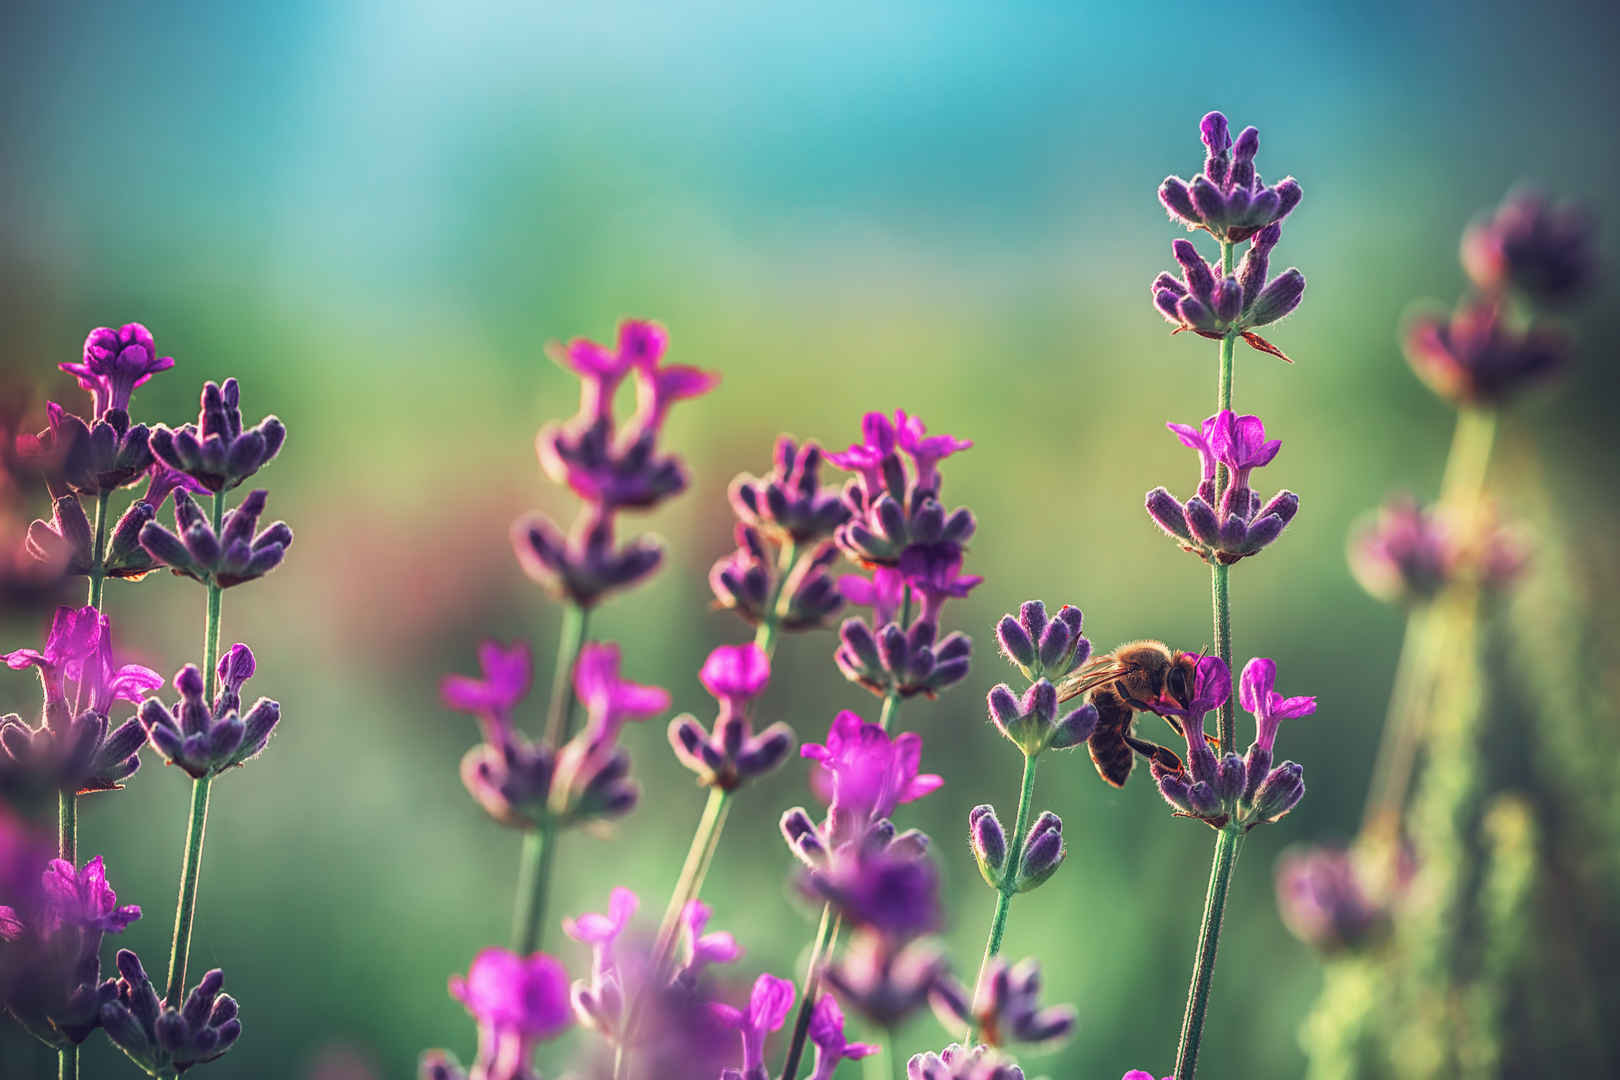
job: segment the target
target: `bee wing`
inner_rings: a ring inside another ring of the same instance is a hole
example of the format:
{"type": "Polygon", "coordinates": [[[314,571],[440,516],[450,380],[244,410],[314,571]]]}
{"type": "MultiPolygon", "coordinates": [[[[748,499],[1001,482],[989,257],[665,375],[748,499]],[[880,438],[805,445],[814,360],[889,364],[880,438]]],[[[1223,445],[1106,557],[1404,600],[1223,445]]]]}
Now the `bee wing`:
{"type": "Polygon", "coordinates": [[[1065,677],[1058,685],[1058,700],[1065,701],[1086,693],[1097,687],[1116,680],[1129,670],[1128,666],[1112,656],[1103,656],[1091,661],[1075,672],[1065,677]]]}

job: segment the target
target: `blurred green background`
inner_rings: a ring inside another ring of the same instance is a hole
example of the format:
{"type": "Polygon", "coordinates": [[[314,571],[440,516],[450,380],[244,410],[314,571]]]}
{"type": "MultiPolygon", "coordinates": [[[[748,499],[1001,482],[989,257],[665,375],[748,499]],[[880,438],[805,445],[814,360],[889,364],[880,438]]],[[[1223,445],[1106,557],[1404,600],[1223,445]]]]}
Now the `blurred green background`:
{"type": "MultiPolygon", "coordinates": [[[[990,649],[993,619],[1029,597],[1080,605],[1098,648],[1146,635],[1196,649],[1210,642],[1207,570],[1160,537],[1140,508],[1150,486],[1191,487],[1194,463],[1162,426],[1213,411],[1215,344],[1168,334],[1146,291],[1176,235],[1154,198],[1159,180],[1201,168],[1196,121],[1210,107],[1262,128],[1261,173],[1298,176],[1306,192],[1274,260],[1307,273],[1305,304],[1271,336],[1297,363],[1240,353],[1235,398],[1285,444],[1261,485],[1301,492],[1304,507],[1282,543],[1232,574],[1236,652],[1277,658],[1285,692],[1318,694],[1319,714],[1284,731],[1282,752],[1306,764],[1310,796],[1284,826],[1256,834],[1240,865],[1202,1063],[1209,1078],[1298,1075],[1297,1026],[1320,980],[1314,959],[1277,922],[1270,865],[1288,842],[1346,838],[1356,825],[1399,640],[1400,616],[1359,592],[1342,557],[1349,523],[1393,489],[1433,495],[1453,416],[1404,367],[1395,329],[1412,302],[1459,295],[1459,230],[1522,179],[1602,204],[1615,171],[1616,27],[1599,6],[1452,4],[1335,11],[1294,6],[889,5],[319,3],[11,5],[1,19],[4,375],[79,408],[83,395],[58,371],[91,327],[143,320],[178,366],[136,394],[137,418],[183,422],[204,379],[239,376],[249,419],[275,411],[291,429],[286,451],[261,477],[298,540],[273,578],[225,595],[225,637],[253,644],[261,664],[249,690],[280,699],[285,719],[266,757],[215,786],[192,967],[224,966],[247,1032],[210,1077],[407,1076],[424,1046],[472,1052],[473,1025],[443,987],[482,946],[505,940],[519,838],[482,817],[455,774],[475,728],[437,703],[439,675],[472,669],[479,637],[529,635],[547,672],[559,613],[514,565],[506,528],[530,507],[571,517],[572,499],[539,478],[531,443],[539,422],[573,411],[576,384],[542,355],[547,339],[609,336],[622,315],[654,316],[671,330],[671,359],[723,372],[719,391],[676,412],[667,442],[689,456],[692,490],[647,523],[670,540],[670,561],[651,587],[606,605],[591,630],[623,644],[630,676],[671,687],[677,709],[711,715],[695,671],[712,645],[744,638],[742,623],[712,608],[704,573],[728,545],[727,480],[766,467],[778,431],[845,446],[865,409],[902,407],[977,445],[948,464],[945,496],[979,515],[968,568],[987,582],[946,616],[980,641],[974,674],[940,701],[902,710],[947,787],[902,815],[939,838],[959,971],[975,969],[992,905],[960,837],[971,805],[1015,799],[1019,757],[985,722],[981,694],[1008,673],[990,649]]],[[[1171,818],[1146,782],[1108,790],[1081,756],[1044,766],[1037,801],[1064,816],[1072,855],[1052,885],[1016,903],[1005,949],[1042,956],[1051,1000],[1078,1004],[1078,1034],[1059,1056],[1029,1056],[1030,1075],[1105,1077],[1171,1065],[1207,871],[1211,833],[1171,818]]],[[[1613,553],[1614,278],[1582,318],[1579,368],[1509,416],[1497,463],[1597,556],[1613,553]]],[[[615,883],[662,907],[702,802],[653,722],[628,734],[645,798],[611,842],[570,837],[552,911],[600,910],[615,883]]],[[[739,974],[796,969],[813,917],[790,893],[777,816],[809,795],[798,763],[738,801],[705,896],[749,949],[739,974]]],[[[84,800],[81,847],[106,854],[120,898],[147,910],[121,941],[154,959],[166,949],[188,794],[182,777],[149,761],[124,793],[84,800]]],[[[168,673],[199,653],[202,590],[160,574],[107,588],[107,606],[127,653],[168,673]]],[[[876,701],[836,675],[826,632],[784,639],[764,713],[815,739],[840,707],[876,713],[876,701]]],[[[50,1060],[4,1033],[4,1076],[45,1075],[50,1060]]],[[[0,681],[0,711],[36,709],[31,673],[0,681]]],[[[1,646],[34,644],[43,618],[8,611],[1,646]]],[[[85,1053],[88,1077],[131,1071],[99,1036],[85,1053]]],[[[946,1041],[927,1015],[905,1034],[909,1051],[946,1041]]],[[[1615,598],[1615,570],[1595,557],[1594,596],[1615,598]]],[[[585,954],[552,930],[550,942],[577,973],[585,954]]]]}

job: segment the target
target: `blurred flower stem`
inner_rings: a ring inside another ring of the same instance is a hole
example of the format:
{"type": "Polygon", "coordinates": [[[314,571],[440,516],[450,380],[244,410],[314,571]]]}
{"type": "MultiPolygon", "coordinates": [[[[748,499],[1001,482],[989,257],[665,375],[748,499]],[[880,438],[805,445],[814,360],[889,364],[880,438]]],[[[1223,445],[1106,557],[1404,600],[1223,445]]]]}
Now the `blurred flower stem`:
{"type": "Polygon", "coordinates": [[[768,659],[773,656],[784,606],[792,592],[785,587],[796,566],[798,555],[798,543],[790,537],[781,547],[778,562],[778,575],[766,608],[768,616],[760,622],[754,641],[765,653],[768,659]]]}
{"type": "MultiPolygon", "coordinates": [[[[523,957],[535,952],[540,945],[547,898],[558,836],[555,825],[549,824],[525,830],[521,851],[511,936],[513,951],[523,957]]],[[[569,737],[574,700],[573,672],[585,640],[588,622],[588,610],[577,603],[567,603],[564,608],[545,730],[545,742],[555,749],[569,737]]]]}
{"type": "Polygon", "coordinates": [[[661,921],[653,955],[653,969],[658,978],[662,978],[674,947],[681,915],[688,903],[698,898],[715,854],[730,808],[730,792],[717,786],[711,787],[705,807],[696,829],[678,880],[672,892],[661,921]]]}
{"type": "MultiPolygon", "coordinates": [[[[973,1000],[978,1000],[990,965],[1000,951],[1009,914],[1012,897],[1017,890],[1018,875],[1017,869],[1022,853],[1021,848],[1016,856],[1009,856],[1008,863],[1001,876],[992,921],[979,971],[974,983],[973,1000]]],[[[1011,835],[1015,844],[1022,844],[1028,827],[1036,773],[1037,755],[1025,753],[1019,802],[1011,835]]],[[[977,1023],[970,1036],[970,1044],[977,1041],[979,1030],[977,1023]]]]}
{"type": "MultiPolygon", "coordinates": [[[[1436,615],[1437,602],[1430,601],[1412,611],[1408,618],[1361,829],[1362,839],[1387,844],[1397,842],[1419,747],[1423,740],[1423,720],[1433,699],[1437,662],[1449,653],[1448,645],[1460,644],[1454,636],[1473,632],[1472,621],[1447,620],[1436,615]]],[[[1453,526],[1467,530],[1485,483],[1497,427],[1497,410],[1465,405],[1460,409],[1443,473],[1440,506],[1453,514],[1453,526]]]]}
{"type": "MultiPolygon", "coordinates": [[[[211,775],[205,775],[194,780],[192,801],[182,866],[165,997],[167,1006],[178,1009],[184,989],[207,815],[211,775]]],[[[212,578],[207,585],[207,603],[204,627],[203,673],[205,682],[205,700],[212,704],[216,695],[222,589],[212,578]]],[[[224,509],[224,492],[214,492],[212,508],[212,525],[215,537],[221,534],[224,509]]]]}
{"type": "MultiPolygon", "coordinates": [[[[1218,945],[1232,873],[1242,842],[1242,828],[1227,826],[1218,832],[1176,1060],[1175,1080],[1191,1080],[1195,1075],[1217,955],[1218,945]]],[[[1229,672],[1233,667],[1228,564],[1211,562],[1211,580],[1214,650],[1229,672]]],[[[1235,334],[1229,331],[1220,339],[1217,414],[1231,410],[1235,363],[1235,334]]],[[[1218,709],[1218,738],[1221,754],[1236,752],[1235,695],[1229,693],[1218,709]]],[[[1234,243],[1220,242],[1222,274],[1230,279],[1234,265],[1234,243]]],[[[1218,494],[1226,488],[1229,478],[1226,464],[1218,463],[1214,489],[1218,494]]]]}

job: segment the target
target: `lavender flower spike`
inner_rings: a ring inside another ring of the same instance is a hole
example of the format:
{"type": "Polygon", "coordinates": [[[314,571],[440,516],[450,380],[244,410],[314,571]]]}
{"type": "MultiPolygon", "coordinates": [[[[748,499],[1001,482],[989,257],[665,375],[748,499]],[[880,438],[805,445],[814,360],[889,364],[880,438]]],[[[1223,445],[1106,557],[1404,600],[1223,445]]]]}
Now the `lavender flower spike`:
{"type": "Polygon", "coordinates": [[[240,390],[236,378],[227,378],[222,386],[210,381],[203,386],[197,423],[173,429],[160,425],[153,429],[150,441],[152,454],[168,465],[193,477],[210,492],[218,493],[236,487],[280,453],[287,431],[279,419],[270,415],[254,427],[245,429],[239,405],[240,390]]]}
{"type": "Polygon", "coordinates": [[[479,1052],[470,1074],[471,1080],[537,1080],[528,1065],[536,1043],[560,1034],[571,1022],[567,974],[559,962],[540,952],[524,958],[502,948],[487,948],[478,954],[465,977],[452,976],[448,991],[478,1020],[479,1052]]]}
{"type": "Polygon", "coordinates": [[[743,1063],[742,1076],[747,1080],[768,1080],[769,1074],[764,1064],[764,1049],[767,1036],[782,1027],[795,998],[794,984],[766,973],[759,976],[753,986],[746,1012],[718,1002],[709,1006],[718,1019],[740,1032],[743,1044],[743,1063]]]}
{"type": "Polygon", "coordinates": [[[280,565],[294,536],[290,527],[280,520],[256,532],[269,492],[256,489],[223,516],[221,530],[217,535],[199,507],[183,490],[174,491],[176,534],[151,521],[142,527],[139,540],[153,559],[170,567],[174,573],[226,589],[262,577],[280,565]]]}
{"type": "Polygon", "coordinates": [[[1205,229],[1220,241],[1234,243],[1248,238],[1256,232],[1283,219],[1299,203],[1302,193],[1298,183],[1290,176],[1267,188],[1252,165],[1259,147],[1259,132],[1253,127],[1246,128],[1233,143],[1224,114],[1211,111],[1200,122],[1201,137],[1207,150],[1204,171],[1189,182],[1171,175],[1159,188],[1159,199],[1173,219],[1192,229],[1205,229]]]}
{"type": "Polygon", "coordinates": [[[36,435],[21,436],[17,441],[18,456],[45,474],[46,484],[54,498],[72,491],[87,496],[103,495],[135,482],[152,463],[148,428],[143,424],[131,424],[128,413],[115,408],[88,424],[53,401],[47,404],[47,428],[36,435]]]}
{"type": "Polygon", "coordinates": [[[955,1043],[936,1053],[924,1053],[913,1056],[907,1064],[907,1080],[1024,1080],[1024,1072],[1006,1055],[991,1047],[980,1045],[968,1048],[955,1043]]]}
{"type": "Polygon", "coordinates": [[[116,329],[100,327],[90,332],[84,343],[82,361],[58,363],[60,369],[76,376],[81,387],[92,394],[96,419],[102,418],[113,408],[127,413],[132,392],[155,374],[173,368],[173,357],[157,357],[153,336],[143,324],[131,323],[116,329]]]}
{"type": "Polygon", "coordinates": [[[156,699],[143,701],[138,717],[153,748],[171,764],[176,764],[194,778],[208,777],[240,765],[262,752],[280,718],[280,703],[261,696],[245,714],[241,712],[240,689],[256,669],[252,650],[237,642],[218,661],[219,690],[213,703],[206,702],[203,676],[194,665],[185,665],[172,680],[182,699],[169,709],[156,699]]]}
{"type": "Polygon", "coordinates": [[[835,847],[864,837],[871,825],[892,813],[897,804],[916,800],[940,787],[944,780],[936,774],[919,774],[922,738],[911,731],[893,737],[877,724],[868,722],[852,712],[842,710],[831,725],[825,744],[807,744],[801,747],[801,755],[819,762],[830,784],[829,815],[831,838],[835,847]]]}
{"type": "Polygon", "coordinates": [[[171,1076],[202,1063],[217,1059],[230,1049],[241,1035],[241,1025],[235,1000],[222,992],[224,976],[217,968],[206,973],[177,1010],[163,1003],[135,953],[120,949],[115,959],[121,978],[103,985],[113,996],[102,1005],[100,1019],[110,1038],[130,1059],[153,1077],[171,1076]]]}
{"type": "Polygon", "coordinates": [[[477,716],[485,728],[486,737],[493,742],[500,742],[509,735],[512,710],[528,693],[532,676],[532,662],[528,642],[518,641],[505,649],[496,641],[485,641],[479,645],[478,654],[483,679],[451,674],[441,680],[441,697],[450,708],[477,716]]]}
{"type": "Polygon", "coordinates": [[[880,1047],[873,1044],[848,1042],[844,1033],[845,1021],[843,1013],[834,997],[825,993],[817,1001],[810,1020],[809,1037],[815,1048],[814,1069],[809,1080],[831,1080],[841,1061],[861,1059],[879,1051],[880,1047]]]}
{"type": "Polygon", "coordinates": [[[1001,1046],[1017,1043],[1048,1046],[1066,1039],[1072,1032],[1076,1019],[1076,1010],[1071,1006],[1040,1007],[1038,1001],[1041,981],[1039,963],[1032,957],[1010,966],[1004,958],[996,957],[985,971],[971,1006],[959,987],[943,981],[930,998],[936,1014],[947,1028],[977,1027],[986,1045],[1001,1046]]]}
{"type": "Polygon", "coordinates": [[[1511,287],[1540,304],[1564,307],[1588,294],[1597,276],[1596,223],[1587,207],[1574,203],[1553,203],[1542,193],[1526,190],[1511,195],[1489,218],[1471,225],[1463,235],[1461,255],[1464,268],[1479,288],[1492,295],[1511,287]]]}
{"type": "Polygon", "coordinates": [[[1176,328],[1175,333],[1190,331],[1212,340],[1240,335],[1252,348],[1291,362],[1283,352],[1255,332],[1256,328],[1276,322],[1292,312],[1301,302],[1306,283],[1302,272],[1292,267],[1267,282],[1270,252],[1280,238],[1280,227],[1271,225],[1255,236],[1233,276],[1224,276],[1220,264],[1206,262],[1191,242],[1179,239],[1172,243],[1173,254],[1184,271],[1180,280],[1162,271],[1151,284],[1155,308],[1176,328]]]}
{"type": "Polygon", "coordinates": [[[1448,318],[1430,315],[1417,316],[1409,323],[1405,338],[1407,358],[1417,375],[1439,395],[1456,403],[1495,405],[1512,399],[1531,386],[1558,373],[1568,362],[1571,341],[1563,331],[1533,326],[1523,331],[1506,326],[1498,303],[1474,302],[1462,305],[1448,318]]]}
{"type": "Polygon", "coordinates": [[[711,735],[689,714],[678,717],[670,724],[669,737],[674,752],[683,765],[697,773],[701,784],[732,791],[748,780],[768,773],[785,761],[795,742],[792,728],[780,722],[755,735],[749,716],[749,704],[765,687],[770,677],[770,661],[763,648],[753,643],[736,646],[722,646],[711,652],[700,673],[701,681],[720,703],[720,712],[711,735]]]}

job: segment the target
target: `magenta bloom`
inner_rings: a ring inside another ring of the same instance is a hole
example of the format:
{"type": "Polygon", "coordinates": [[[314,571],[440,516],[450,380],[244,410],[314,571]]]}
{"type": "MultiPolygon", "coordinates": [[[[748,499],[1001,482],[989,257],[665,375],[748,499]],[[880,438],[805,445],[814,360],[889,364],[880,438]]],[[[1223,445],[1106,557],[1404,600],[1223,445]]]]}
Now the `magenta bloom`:
{"type": "Polygon", "coordinates": [[[742,956],[743,950],[731,933],[721,931],[705,934],[704,930],[712,914],[712,908],[698,900],[688,901],[681,915],[682,948],[685,959],[680,973],[682,978],[694,981],[709,964],[730,964],[742,956]]]}
{"type": "Polygon", "coordinates": [[[899,448],[912,458],[916,471],[916,484],[919,489],[937,491],[939,487],[938,462],[954,453],[971,448],[974,443],[946,434],[927,436],[925,426],[921,419],[898,410],[895,414],[895,430],[899,448]]]}
{"type": "Polygon", "coordinates": [[[815,1048],[814,1070],[809,1080],[831,1080],[840,1063],[845,1060],[856,1060],[878,1052],[880,1047],[874,1044],[848,1042],[845,1036],[845,1017],[835,998],[830,994],[823,994],[817,1001],[810,1020],[809,1037],[815,1048]]]}
{"type": "Polygon", "coordinates": [[[825,458],[836,467],[860,475],[869,499],[876,499],[885,489],[883,470],[885,460],[895,453],[897,445],[897,433],[894,424],[885,413],[869,412],[862,417],[862,442],[853,444],[843,453],[828,453],[825,458]]]}
{"type": "Polygon", "coordinates": [[[640,369],[638,376],[638,405],[636,414],[631,423],[632,430],[640,437],[650,432],[660,431],[670,409],[676,402],[701,396],[718,385],[720,375],[689,366],[672,365],[660,368],[650,366],[640,369]]]}
{"type": "Polygon", "coordinates": [[[707,690],[725,706],[734,711],[740,711],[746,704],[763,691],[770,679],[771,670],[769,658],[761,647],[753,643],[718,647],[711,652],[700,671],[700,679],[707,690]]]}
{"type": "Polygon", "coordinates": [[[1397,903],[1410,885],[1413,866],[1410,859],[1400,859],[1394,868],[1393,881],[1383,888],[1377,888],[1351,852],[1326,846],[1287,851],[1277,861],[1275,881],[1279,912],[1286,927],[1303,942],[1327,952],[1356,947],[1381,937],[1388,930],[1393,903],[1397,903]]]}
{"type": "Polygon", "coordinates": [[[921,608],[917,617],[931,626],[937,626],[942,605],[947,598],[965,598],[971,590],[984,580],[981,576],[960,574],[963,558],[962,550],[957,544],[939,543],[912,545],[902,553],[898,569],[905,582],[921,595],[921,608]]]}
{"type": "MultiPolygon", "coordinates": [[[[1155,1080],[1153,1074],[1147,1071],[1133,1069],[1124,1074],[1121,1080],[1155,1080]]],[[[1175,1080],[1175,1077],[1166,1077],[1162,1080],[1175,1080]]]]}
{"type": "Polygon", "coordinates": [[[610,419],[614,392],[624,377],[637,362],[656,363],[667,344],[667,333],[658,324],[637,320],[627,320],[620,325],[618,349],[613,349],[582,338],[573,339],[564,346],[552,345],[548,351],[558,363],[579,375],[582,381],[581,418],[589,422],[610,419]]]}
{"type": "Polygon", "coordinates": [[[1167,423],[1166,427],[1174,434],[1183,445],[1196,451],[1200,456],[1201,472],[1198,493],[1211,506],[1215,501],[1214,485],[1217,461],[1211,440],[1219,413],[1204,420],[1198,428],[1183,424],[1167,423]]]}
{"type": "Polygon", "coordinates": [[[899,804],[914,801],[939,788],[945,782],[937,774],[919,774],[922,738],[911,731],[892,738],[879,724],[867,722],[853,712],[841,710],[830,727],[825,744],[807,744],[801,748],[801,755],[818,761],[830,777],[830,816],[835,845],[861,837],[870,823],[888,817],[899,804]]]}
{"type": "Polygon", "coordinates": [[[477,715],[489,725],[488,735],[498,742],[508,730],[512,709],[528,692],[532,676],[530,648],[527,642],[517,641],[505,649],[496,641],[485,641],[479,645],[478,656],[483,679],[453,674],[445,676],[441,683],[441,697],[451,709],[477,715]]]}
{"type": "Polygon", "coordinates": [[[132,390],[148,381],[152,375],[175,366],[173,358],[156,356],[153,336],[143,324],[129,323],[115,330],[104,327],[93,330],[85,339],[82,362],[64,362],[57,365],[60,369],[76,376],[81,387],[93,394],[96,419],[102,418],[112,408],[127,412],[132,390]]]}
{"type": "Polygon", "coordinates": [[[875,568],[870,579],[857,574],[849,574],[839,577],[838,588],[844,599],[853,604],[872,607],[873,611],[872,625],[880,627],[895,620],[902,605],[906,579],[899,569],[880,566],[875,568]]]}
{"type": "Polygon", "coordinates": [[[741,1032],[744,1051],[744,1073],[747,1077],[764,1068],[764,1048],[768,1035],[782,1027],[795,999],[795,986],[789,981],[764,973],[754,983],[746,1012],[718,1002],[710,1006],[720,1020],[741,1032]]]}
{"type": "Polygon", "coordinates": [[[1230,410],[1223,410],[1215,416],[1210,436],[1210,449],[1218,461],[1234,471],[1236,483],[1246,486],[1249,470],[1269,464],[1280,450],[1280,440],[1266,440],[1263,422],[1255,415],[1238,416],[1230,410]]]}
{"type": "Polygon", "coordinates": [[[618,647],[612,644],[590,644],[583,648],[575,668],[574,678],[576,694],[590,716],[595,731],[592,742],[599,744],[612,741],[626,720],[644,720],[668,708],[670,701],[668,692],[661,688],[625,682],[619,676],[620,654],[618,647]]]}
{"type": "Polygon", "coordinates": [[[77,609],[63,606],[56,608],[43,650],[21,649],[0,656],[12,670],[38,666],[45,695],[46,721],[53,728],[67,717],[66,681],[74,681],[78,687],[75,696],[83,707],[105,715],[115,701],[140,702],[146,694],[162,685],[162,677],[152,669],[139,665],[115,666],[112,658],[110,622],[104,614],[90,606],[77,609]]]}
{"type": "Polygon", "coordinates": [[[1281,721],[1310,714],[1316,710],[1316,698],[1310,696],[1284,697],[1275,691],[1276,663],[1268,658],[1257,657],[1250,660],[1243,670],[1240,682],[1240,702],[1243,708],[1257,718],[1256,744],[1271,751],[1281,721]]]}
{"type": "Polygon", "coordinates": [[[72,864],[62,859],[52,859],[41,879],[47,902],[48,933],[66,924],[102,932],[120,933],[141,916],[141,909],[135,905],[118,906],[115,893],[107,879],[102,857],[98,855],[89,860],[81,870],[76,870],[72,864]]]}
{"type": "Polygon", "coordinates": [[[451,976],[448,990],[479,1022],[479,1051],[472,1075],[490,1080],[517,1080],[531,1076],[527,1066],[535,1044],[562,1032],[571,1022],[567,973],[559,962],[540,952],[525,958],[500,948],[487,948],[478,954],[465,977],[451,976]]]}
{"type": "Polygon", "coordinates": [[[845,924],[868,929],[880,934],[892,950],[918,936],[937,930],[942,922],[938,875],[928,857],[861,848],[850,857],[831,860],[826,867],[806,874],[805,889],[812,895],[835,905],[845,924]]]}

